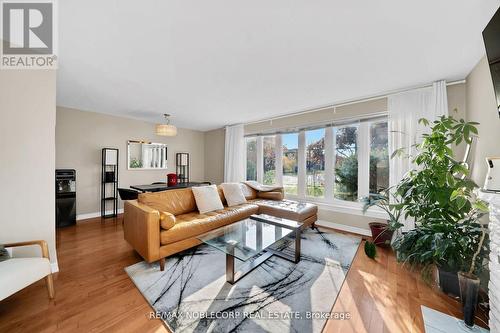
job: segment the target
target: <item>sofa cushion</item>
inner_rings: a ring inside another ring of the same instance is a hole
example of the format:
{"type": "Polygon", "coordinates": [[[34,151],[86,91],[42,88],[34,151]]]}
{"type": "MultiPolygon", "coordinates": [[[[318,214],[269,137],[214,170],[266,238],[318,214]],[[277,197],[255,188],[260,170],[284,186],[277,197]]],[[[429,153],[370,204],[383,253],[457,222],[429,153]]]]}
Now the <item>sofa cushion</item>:
{"type": "Polygon", "coordinates": [[[171,228],[175,225],[176,221],[176,220],[175,216],[171,213],[162,211],[160,211],[160,224],[163,229],[167,230],[171,228]]]}
{"type": "Polygon", "coordinates": [[[239,183],[224,183],[220,185],[222,189],[228,206],[234,206],[246,203],[246,199],[243,193],[241,184],[239,183]]]}
{"type": "Polygon", "coordinates": [[[259,214],[267,214],[272,215],[278,217],[290,219],[295,221],[302,222],[307,219],[317,214],[318,207],[313,204],[300,202],[289,200],[280,200],[282,201],[269,200],[255,199],[250,202],[259,206],[259,214]]]}
{"type": "Polygon", "coordinates": [[[192,189],[195,199],[198,210],[200,214],[202,214],[222,209],[224,208],[216,185],[211,185],[207,186],[193,187],[192,189]]]}
{"type": "Polygon", "coordinates": [[[176,216],[176,224],[168,230],[162,230],[160,236],[160,241],[162,245],[170,244],[182,240],[195,237],[209,231],[245,218],[258,212],[258,206],[251,204],[244,204],[237,206],[229,207],[219,210],[202,214],[195,212],[180,215],[176,216]]]}
{"type": "Polygon", "coordinates": [[[243,183],[241,183],[243,193],[246,199],[249,200],[256,199],[257,197],[257,191],[252,188],[249,186],[243,183]]]}
{"type": "Polygon", "coordinates": [[[258,198],[262,199],[271,200],[283,200],[284,196],[283,192],[281,191],[272,191],[268,192],[258,192],[257,194],[258,198]]]}
{"type": "Polygon", "coordinates": [[[168,212],[176,215],[188,213],[197,210],[193,193],[191,188],[169,190],[158,192],[140,193],[138,196],[138,202],[160,211],[168,212]]]}

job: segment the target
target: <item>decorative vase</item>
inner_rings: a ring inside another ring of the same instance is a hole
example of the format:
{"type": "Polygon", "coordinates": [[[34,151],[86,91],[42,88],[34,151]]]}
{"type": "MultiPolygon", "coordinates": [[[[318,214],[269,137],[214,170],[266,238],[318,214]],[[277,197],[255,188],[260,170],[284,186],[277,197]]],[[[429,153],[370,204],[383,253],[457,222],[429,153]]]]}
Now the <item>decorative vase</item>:
{"type": "Polygon", "coordinates": [[[369,225],[371,231],[372,237],[373,242],[374,241],[375,245],[382,247],[389,247],[392,239],[393,233],[393,231],[387,229],[388,225],[384,223],[376,222],[370,222],[369,225]]]}
{"type": "Polygon", "coordinates": [[[167,175],[167,185],[168,187],[175,186],[178,184],[178,178],[176,174],[174,173],[170,173],[168,174],[167,175]]]}
{"type": "Polygon", "coordinates": [[[469,328],[475,327],[474,326],[475,313],[478,300],[478,295],[480,282],[479,278],[472,274],[465,272],[459,272],[458,274],[460,289],[460,296],[463,308],[464,324],[469,328]]]}

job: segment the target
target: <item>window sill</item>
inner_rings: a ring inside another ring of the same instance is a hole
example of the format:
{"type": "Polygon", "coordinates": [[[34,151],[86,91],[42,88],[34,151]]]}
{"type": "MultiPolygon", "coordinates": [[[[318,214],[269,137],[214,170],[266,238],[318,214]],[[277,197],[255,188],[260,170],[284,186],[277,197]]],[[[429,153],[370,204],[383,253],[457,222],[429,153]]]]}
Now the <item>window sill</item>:
{"type": "Polygon", "coordinates": [[[367,210],[366,213],[363,213],[363,204],[359,202],[353,202],[335,199],[331,201],[327,201],[324,199],[307,197],[305,198],[300,198],[297,196],[290,195],[286,195],[285,198],[287,199],[294,200],[311,203],[318,205],[318,208],[322,210],[334,212],[343,213],[361,216],[365,216],[371,218],[375,218],[387,220],[388,216],[386,212],[381,209],[377,207],[372,207],[367,210]]]}

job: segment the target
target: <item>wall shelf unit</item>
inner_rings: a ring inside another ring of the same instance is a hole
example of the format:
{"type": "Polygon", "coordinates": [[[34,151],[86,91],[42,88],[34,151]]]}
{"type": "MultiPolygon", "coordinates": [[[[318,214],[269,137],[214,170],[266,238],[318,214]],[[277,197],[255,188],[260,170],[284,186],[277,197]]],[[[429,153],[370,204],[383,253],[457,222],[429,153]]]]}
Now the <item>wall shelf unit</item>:
{"type": "Polygon", "coordinates": [[[189,153],[176,153],[176,172],[178,179],[178,183],[182,184],[189,183],[190,181],[190,158],[189,153]]]}
{"type": "Polygon", "coordinates": [[[114,148],[102,148],[101,189],[101,218],[108,218],[117,217],[118,213],[118,170],[119,150],[114,148]]]}

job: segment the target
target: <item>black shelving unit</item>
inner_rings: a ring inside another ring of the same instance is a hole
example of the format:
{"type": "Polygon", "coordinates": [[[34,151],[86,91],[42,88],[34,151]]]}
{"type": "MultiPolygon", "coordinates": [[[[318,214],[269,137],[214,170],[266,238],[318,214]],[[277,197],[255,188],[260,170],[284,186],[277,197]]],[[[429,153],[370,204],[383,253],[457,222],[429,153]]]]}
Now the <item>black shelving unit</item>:
{"type": "Polygon", "coordinates": [[[118,213],[118,172],[119,150],[114,148],[102,148],[102,160],[101,183],[101,218],[108,218],[117,217],[118,213]],[[112,213],[107,214],[107,208],[111,206],[112,208],[112,213]]]}
{"type": "Polygon", "coordinates": [[[178,183],[182,184],[185,183],[189,183],[190,181],[190,172],[189,167],[190,169],[189,153],[176,153],[176,172],[178,179],[178,183]]]}

